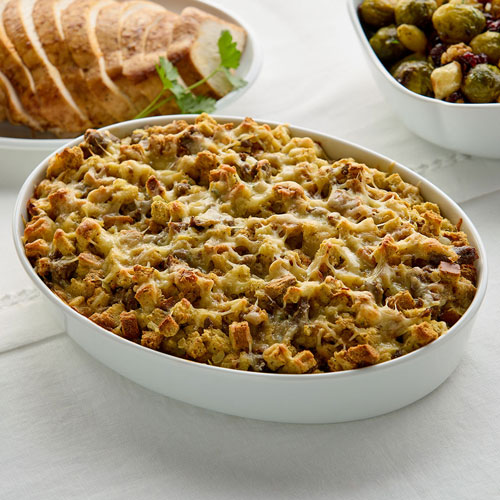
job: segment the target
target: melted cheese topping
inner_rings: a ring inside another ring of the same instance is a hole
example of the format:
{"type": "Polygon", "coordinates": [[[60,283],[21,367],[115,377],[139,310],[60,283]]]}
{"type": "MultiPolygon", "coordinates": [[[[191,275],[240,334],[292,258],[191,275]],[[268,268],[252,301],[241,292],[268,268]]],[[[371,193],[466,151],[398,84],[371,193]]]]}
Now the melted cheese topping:
{"type": "Polygon", "coordinates": [[[388,174],[346,158],[332,162],[311,138],[291,137],[287,126],[269,127],[247,119],[238,125],[222,125],[202,114],[192,126],[181,120],[165,126],[138,130],[121,141],[107,133],[88,131],[83,143],[54,157],[28,205],[30,217],[25,230],[25,252],[49,287],[72,307],[105,328],[132,341],[183,358],[229,368],[286,373],[309,373],[345,370],[386,361],[415,350],[439,337],[464,313],[475,295],[475,250],[467,244],[467,236],[440,214],[438,206],[422,200],[418,188],[403,181],[398,174],[388,174]]]}

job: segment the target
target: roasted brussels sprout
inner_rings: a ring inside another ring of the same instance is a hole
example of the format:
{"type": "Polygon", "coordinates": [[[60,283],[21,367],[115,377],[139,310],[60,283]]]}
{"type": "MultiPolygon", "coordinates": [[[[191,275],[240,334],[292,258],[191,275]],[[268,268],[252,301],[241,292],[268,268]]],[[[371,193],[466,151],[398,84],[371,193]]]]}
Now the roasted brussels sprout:
{"type": "Polygon", "coordinates": [[[380,27],[394,23],[394,10],[397,0],[364,0],[360,7],[360,11],[362,19],[366,24],[376,27],[380,27]]]}
{"type": "Polygon", "coordinates": [[[398,40],[396,26],[391,25],[379,29],[376,33],[370,40],[370,44],[374,51],[382,62],[389,63],[397,60],[404,56],[406,49],[402,43],[398,40]]]}
{"type": "Polygon", "coordinates": [[[468,72],[462,84],[462,91],[469,101],[473,103],[487,103],[497,101],[500,95],[500,69],[495,66],[487,64],[479,64],[468,72]]]}
{"type": "Polygon", "coordinates": [[[433,24],[439,36],[444,42],[449,43],[468,42],[477,35],[482,32],[486,24],[486,20],[484,14],[478,9],[471,5],[459,3],[448,3],[439,7],[434,13],[432,19],[433,24]]]}
{"type": "Polygon", "coordinates": [[[409,24],[424,28],[430,23],[433,14],[437,8],[436,0],[399,0],[395,9],[395,17],[397,25],[404,24],[409,24]]]}
{"type": "Polygon", "coordinates": [[[398,38],[405,47],[409,50],[416,53],[422,53],[425,51],[427,44],[427,38],[424,32],[419,28],[413,25],[402,24],[397,27],[397,34],[398,38]]]}
{"type": "Polygon", "coordinates": [[[474,53],[478,54],[483,53],[488,57],[488,61],[492,64],[497,64],[500,59],[500,33],[496,32],[488,31],[478,35],[471,40],[470,45],[474,53]]]}
{"type": "Polygon", "coordinates": [[[408,89],[416,93],[426,96],[433,96],[433,91],[430,77],[434,67],[429,63],[425,57],[420,56],[410,55],[394,65],[391,69],[391,73],[396,80],[408,89]]]}

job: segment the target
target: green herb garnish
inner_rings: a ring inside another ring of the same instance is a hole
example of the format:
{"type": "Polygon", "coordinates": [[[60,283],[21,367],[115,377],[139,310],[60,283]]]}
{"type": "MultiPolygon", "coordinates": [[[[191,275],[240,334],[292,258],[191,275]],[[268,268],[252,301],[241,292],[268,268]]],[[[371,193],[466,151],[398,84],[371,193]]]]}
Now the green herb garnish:
{"type": "Polygon", "coordinates": [[[233,42],[231,34],[228,30],[223,30],[218,40],[218,47],[220,58],[220,62],[217,68],[204,78],[187,87],[183,87],[178,81],[179,75],[177,70],[173,64],[164,57],[160,57],[159,64],[156,65],[156,70],[161,80],[163,87],[161,91],[149,105],[134,118],[136,119],[146,117],[150,115],[155,111],[174,98],[182,113],[193,114],[205,112],[212,113],[215,109],[216,100],[210,97],[195,95],[192,91],[219,72],[223,72],[234,90],[246,85],[246,81],[235,75],[229,70],[238,68],[240,63],[241,53],[236,47],[236,42],[233,42]],[[164,94],[169,91],[172,94],[163,99],[164,94]]]}

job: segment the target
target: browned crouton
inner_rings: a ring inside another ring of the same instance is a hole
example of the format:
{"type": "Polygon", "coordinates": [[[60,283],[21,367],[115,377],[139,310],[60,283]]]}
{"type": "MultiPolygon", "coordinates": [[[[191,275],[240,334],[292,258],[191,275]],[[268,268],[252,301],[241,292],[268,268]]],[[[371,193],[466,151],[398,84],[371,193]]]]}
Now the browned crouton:
{"type": "Polygon", "coordinates": [[[140,330],[136,316],[133,311],[128,312],[124,310],[120,315],[120,319],[122,334],[124,338],[131,340],[137,339],[140,335],[140,330]]]}
{"type": "Polygon", "coordinates": [[[309,371],[317,365],[316,360],[313,354],[309,350],[305,350],[300,352],[288,361],[283,370],[284,372],[294,374],[301,374],[305,373],[309,371]]]}
{"type": "Polygon", "coordinates": [[[284,366],[291,357],[291,353],[286,345],[281,343],[277,343],[270,346],[264,350],[263,354],[263,358],[267,365],[270,370],[275,371],[284,366]]]}
{"type": "Polygon", "coordinates": [[[30,222],[26,227],[24,233],[24,237],[26,242],[31,242],[41,238],[47,241],[51,240],[55,231],[55,224],[50,218],[45,216],[36,219],[30,222]]]}
{"type": "Polygon", "coordinates": [[[33,258],[44,257],[48,255],[50,251],[49,243],[42,239],[38,239],[33,242],[27,243],[26,242],[25,247],[26,257],[33,258]]]}
{"type": "Polygon", "coordinates": [[[61,229],[57,229],[54,234],[53,243],[55,247],[61,254],[66,256],[71,255],[75,252],[75,247],[64,231],[61,229]]]}
{"type": "Polygon", "coordinates": [[[175,335],[179,330],[179,326],[178,324],[171,315],[167,315],[160,324],[159,327],[159,331],[166,337],[171,337],[175,335]]]}
{"type": "Polygon", "coordinates": [[[76,146],[71,148],[67,148],[51,158],[47,171],[47,177],[49,178],[58,176],[59,174],[67,169],[76,169],[80,167],[84,160],[83,152],[80,147],[76,146]]]}
{"type": "Polygon", "coordinates": [[[146,313],[150,313],[156,306],[159,302],[161,297],[161,292],[158,287],[155,283],[145,283],[139,286],[135,294],[135,298],[139,303],[146,313]]]}
{"type": "Polygon", "coordinates": [[[78,256],[79,265],[87,269],[98,269],[102,266],[103,262],[102,258],[96,255],[89,252],[81,252],[78,256]]]}
{"type": "Polygon", "coordinates": [[[476,267],[472,264],[462,264],[461,267],[461,276],[466,279],[470,281],[474,284],[476,284],[477,274],[476,267]]]}
{"type": "Polygon", "coordinates": [[[151,152],[155,156],[160,156],[166,158],[173,158],[176,156],[177,148],[176,139],[174,135],[162,133],[150,135],[149,140],[149,148],[151,152]]]}
{"type": "Polygon", "coordinates": [[[434,340],[438,338],[438,332],[434,329],[430,323],[426,322],[421,323],[416,325],[412,325],[409,329],[410,335],[417,344],[421,346],[428,344],[434,340]]]}
{"type": "Polygon", "coordinates": [[[467,236],[464,232],[460,231],[444,231],[443,236],[447,238],[451,241],[452,245],[458,247],[462,246],[466,246],[468,245],[468,241],[467,236]]]}
{"type": "Polygon", "coordinates": [[[432,237],[439,236],[440,232],[441,226],[443,219],[440,215],[433,211],[425,211],[422,215],[425,221],[421,229],[422,234],[432,237]]]}
{"type": "Polygon", "coordinates": [[[95,219],[89,218],[84,218],[82,222],[79,225],[76,230],[76,235],[78,244],[82,249],[86,249],[89,242],[99,235],[102,229],[99,223],[95,219]]]}
{"type": "Polygon", "coordinates": [[[450,305],[448,305],[443,311],[440,316],[439,319],[446,322],[449,327],[453,325],[461,318],[462,314],[454,307],[450,305]]]}
{"type": "Polygon", "coordinates": [[[177,272],[175,273],[174,282],[177,287],[190,302],[194,302],[200,295],[199,277],[192,271],[188,269],[182,268],[177,272]]]}
{"type": "Polygon", "coordinates": [[[151,349],[158,350],[160,347],[163,339],[163,335],[159,332],[151,331],[143,331],[141,339],[141,346],[147,347],[151,349]]]}
{"type": "Polygon", "coordinates": [[[194,359],[199,359],[204,357],[207,353],[207,349],[204,343],[202,338],[198,332],[194,332],[189,334],[187,339],[182,343],[183,338],[179,344],[180,348],[183,344],[185,349],[187,355],[194,359]]]}
{"type": "Polygon", "coordinates": [[[411,294],[407,289],[394,295],[388,298],[385,305],[394,309],[403,310],[413,309],[416,305],[414,300],[411,294]]]}
{"type": "Polygon", "coordinates": [[[152,276],[154,273],[154,268],[140,265],[134,265],[133,270],[133,281],[136,283],[144,283],[148,281],[152,276]]]}
{"type": "Polygon", "coordinates": [[[172,311],[172,315],[176,322],[180,325],[187,323],[190,319],[192,314],[193,307],[191,303],[187,299],[183,298],[173,306],[172,311]]]}
{"type": "Polygon", "coordinates": [[[297,279],[292,275],[289,275],[274,279],[269,282],[265,285],[265,291],[269,297],[275,299],[284,294],[287,289],[291,286],[293,286],[297,283],[297,279]]]}
{"type": "Polygon", "coordinates": [[[233,322],[229,327],[229,336],[233,349],[238,350],[251,351],[252,345],[252,338],[247,320],[242,322],[233,322]]]}
{"type": "Polygon", "coordinates": [[[379,358],[379,354],[377,350],[373,347],[368,344],[362,344],[356,346],[350,347],[347,351],[347,357],[358,366],[363,366],[372,365],[376,363],[379,358]]]}
{"type": "Polygon", "coordinates": [[[199,181],[200,185],[207,186],[209,181],[210,172],[218,167],[218,160],[216,155],[208,151],[202,151],[197,154],[194,164],[194,175],[190,172],[188,172],[190,176],[199,181]]]}
{"type": "Polygon", "coordinates": [[[89,318],[100,326],[109,330],[112,330],[118,326],[120,322],[120,315],[123,310],[122,304],[116,303],[111,306],[101,313],[95,313],[89,318]]]}
{"type": "Polygon", "coordinates": [[[143,163],[146,161],[146,152],[143,145],[139,143],[135,144],[121,144],[120,149],[119,162],[123,162],[127,160],[134,160],[143,163]]]}

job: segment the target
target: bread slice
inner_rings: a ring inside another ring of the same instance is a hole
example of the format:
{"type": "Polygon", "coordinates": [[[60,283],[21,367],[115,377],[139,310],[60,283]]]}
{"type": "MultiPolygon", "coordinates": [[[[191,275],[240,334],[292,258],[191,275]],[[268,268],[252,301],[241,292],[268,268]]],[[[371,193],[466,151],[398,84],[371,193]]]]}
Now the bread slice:
{"type": "Polygon", "coordinates": [[[63,82],[78,106],[85,111],[93,127],[106,125],[114,122],[114,118],[102,107],[99,100],[90,92],[84,77],[82,69],[74,62],[65,39],[61,23],[61,10],[67,6],[68,1],[48,0],[36,0],[33,11],[33,21],[44,50],[49,60],[60,72],[63,82]]]}
{"type": "Polygon", "coordinates": [[[4,79],[4,83],[3,88],[6,99],[6,107],[9,112],[8,116],[17,124],[24,124],[33,128],[40,130],[48,125],[40,112],[40,105],[35,94],[35,85],[31,74],[19,56],[15,48],[4,29],[3,18],[3,14],[8,0],[0,0],[0,53],[1,69],[4,79]]]}
{"type": "MultiPolygon", "coordinates": [[[[173,40],[168,50],[169,60],[175,65],[186,84],[190,85],[209,75],[220,64],[220,57],[218,51],[218,40],[222,31],[229,30],[233,39],[237,44],[238,50],[243,51],[246,40],[246,34],[243,28],[206,13],[194,7],[187,7],[182,12],[180,18],[174,27],[173,40]]],[[[232,87],[224,74],[218,73],[204,84],[198,87],[195,92],[200,94],[207,95],[217,99],[222,97],[231,91],[232,87]]]]}
{"type": "Polygon", "coordinates": [[[90,90],[95,97],[99,99],[105,109],[117,122],[132,118],[136,113],[136,109],[129,97],[120,90],[109,77],[106,71],[104,58],[98,42],[95,30],[99,11],[105,3],[110,3],[114,0],[74,0],[61,14],[61,22],[65,38],[74,61],[83,71],[84,77],[90,90]]]}
{"type": "Polygon", "coordinates": [[[121,92],[127,95],[134,104],[136,114],[147,106],[150,102],[137,87],[134,83],[123,75],[123,60],[120,42],[123,19],[125,12],[143,2],[126,2],[124,3],[114,3],[103,5],[99,11],[97,17],[95,30],[99,46],[104,58],[104,64],[105,70],[108,76],[121,92]]]}
{"type": "Polygon", "coordinates": [[[36,93],[40,106],[40,112],[48,122],[48,129],[59,135],[77,133],[87,128],[90,124],[86,115],[78,106],[65,86],[58,70],[47,58],[35,29],[32,16],[35,0],[9,0],[5,8],[3,19],[6,32],[24,63],[30,71],[35,85],[36,93]]]}

